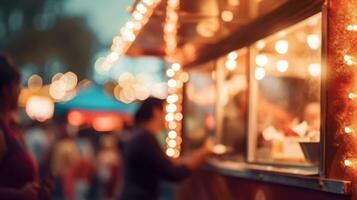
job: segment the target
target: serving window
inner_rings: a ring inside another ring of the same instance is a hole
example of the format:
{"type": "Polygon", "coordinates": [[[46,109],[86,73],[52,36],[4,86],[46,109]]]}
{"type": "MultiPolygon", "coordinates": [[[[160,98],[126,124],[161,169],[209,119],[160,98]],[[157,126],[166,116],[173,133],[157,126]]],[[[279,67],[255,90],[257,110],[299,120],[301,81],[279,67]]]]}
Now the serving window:
{"type": "Polygon", "coordinates": [[[189,152],[189,151],[198,147],[202,144],[207,137],[211,136],[215,136],[216,132],[216,120],[215,116],[216,94],[216,87],[214,66],[214,62],[210,62],[203,66],[197,67],[197,69],[190,70],[189,73],[190,78],[185,87],[184,102],[184,135],[185,139],[183,148],[185,152],[189,152]]]}
{"type": "Polygon", "coordinates": [[[321,14],[317,14],[299,23],[255,43],[251,48],[250,96],[249,109],[249,137],[248,160],[252,162],[288,165],[311,166],[318,165],[319,157],[320,127],[320,121],[321,117],[320,110],[321,98],[320,100],[321,77],[321,14]]]}
{"type": "Polygon", "coordinates": [[[246,156],[247,126],[248,94],[248,65],[249,61],[248,52],[248,48],[244,48],[239,50],[231,52],[217,61],[217,86],[218,90],[217,99],[217,128],[218,136],[217,138],[218,142],[226,146],[229,151],[229,155],[225,156],[231,160],[240,161],[244,161],[246,156]]]}

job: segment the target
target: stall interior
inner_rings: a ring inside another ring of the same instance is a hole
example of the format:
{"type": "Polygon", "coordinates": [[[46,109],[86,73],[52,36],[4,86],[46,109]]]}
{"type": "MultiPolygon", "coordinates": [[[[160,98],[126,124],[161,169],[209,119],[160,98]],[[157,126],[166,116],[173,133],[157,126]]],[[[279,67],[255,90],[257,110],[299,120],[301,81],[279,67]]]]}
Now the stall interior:
{"type": "Polygon", "coordinates": [[[251,62],[255,69],[251,71],[250,97],[250,109],[249,118],[250,122],[249,131],[249,161],[294,165],[318,165],[319,157],[320,127],[320,99],[321,77],[321,14],[317,14],[299,23],[257,42],[252,46],[251,51],[254,58],[251,62]]]}
{"type": "Polygon", "coordinates": [[[245,161],[254,164],[263,164],[294,167],[307,167],[316,170],[319,164],[321,104],[321,52],[322,30],[321,25],[322,17],[319,13],[268,37],[258,41],[253,45],[231,52],[225,56],[220,58],[214,63],[207,63],[202,67],[198,67],[190,70],[190,81],[186,84],[184,109],[185,115],[184,127],[185,125],[186,149],[199,144],[205,138],[210,135],[214,135],[217,143],[222,144],[226,149],[226,154],[220,157],[234,162],[245,161]]]}
{"type": "Polygon", "coordinates": [[[217,125],[218,135],[217,133],[218,142],[226,147],[226,149],[230,153],[223,156],[222,159],[227,159],[237,161],[244,161],[246,158],[247,124],[248,98],[248,67],[249,61],[248,52],[248,48],[244,48],[237,51],[230,52],[228,55],[221,58],[217,61],[217,86],[218,90],[217,99],[217,108],[216,115],[218,123],[217,125]]]}
{"type": "Polygon", "coordinates": [[[197,70],[190,70],[190,78],[185,87],[184,104],[184,128],[185,140],[183,144],[183,151],[186,152],[196,148],[200,146],[204,141],[208,137],[214,137],[216,134],[216,119],[215,115],[216,95],[216,88],[215,79],[216,73],[214,69],[215,63],[211,62],[206,64],[197,70]]]}

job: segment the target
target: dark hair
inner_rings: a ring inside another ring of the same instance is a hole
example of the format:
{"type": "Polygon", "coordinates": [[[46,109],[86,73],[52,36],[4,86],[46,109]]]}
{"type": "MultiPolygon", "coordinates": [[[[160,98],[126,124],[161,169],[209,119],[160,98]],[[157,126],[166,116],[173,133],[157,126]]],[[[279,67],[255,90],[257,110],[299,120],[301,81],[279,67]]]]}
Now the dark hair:
{"type": "Polygon", "coordinates": [[[13,64],[9,58],[3,55],[0,55],[0,89],[10,86],[15,83],[19,83],[20,79],[20,74],[17,67],[13,64]]]}
{"type": "Polygon", "coordinates": [[[19,97],[18,96],[17,91],[13,90],[18,85],[20,81],[20,74],[16,65],[13,64],[10,60],[10,59],[3,55],[0,55],[0,97],[2,98],[0,102],[0,110],[7,112],[12,110],[17,109],[17,101],[15,98],[19,97]],[[14,94],[9,94],[12,92],[14,94]]]}
{"type": "Polygon", "coordinates": [[[164,100],[152,97],[149,97],[149,98],[143,101],[139,108],[136,112],[134,118],[136,124],[146,122],[152,118],[153,116],[153,110],[156,108],[163,109],[164,100]]]}

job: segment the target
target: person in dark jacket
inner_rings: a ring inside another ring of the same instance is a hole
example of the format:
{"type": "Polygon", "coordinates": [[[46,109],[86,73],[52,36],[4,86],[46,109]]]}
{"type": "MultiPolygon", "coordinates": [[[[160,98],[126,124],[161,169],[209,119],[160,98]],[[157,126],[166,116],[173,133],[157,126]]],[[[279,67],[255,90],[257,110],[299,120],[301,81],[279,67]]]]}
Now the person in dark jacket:
{"type": "Polygon", "coordinates": [[[207,157],[211,154],[211,149],[208,141],[204,146],[197,150],[184,162],[179,163],[179,162],[171,160],[162,150],[155,136],[164,128],[165,124],[164,118],[165,114],[163,107],[164,101],[156,98],[149,98],[143,102],[135,115],[135,125],[132,131],[128,131],[122,136],[120,144],[124,165],[124,182],[120,200],[156,200],[158,197],[158,185],[160,180],[170,181],[174,182],[182,180],[190,175],[191,172],[199,168],[207,157]]]}

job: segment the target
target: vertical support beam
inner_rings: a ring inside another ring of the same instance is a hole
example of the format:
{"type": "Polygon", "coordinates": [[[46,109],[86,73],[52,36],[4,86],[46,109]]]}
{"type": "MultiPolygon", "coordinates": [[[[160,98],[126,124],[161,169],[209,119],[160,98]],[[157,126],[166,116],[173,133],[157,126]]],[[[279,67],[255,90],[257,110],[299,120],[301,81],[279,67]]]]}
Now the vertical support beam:
{"type": "Polygon", "coordinates": [[[328,178],[334,178],[338,179],[351,180],[353,184],[353,199],[357,199],[357,103],[356,98],[351,98],[350,92],[357,93],[357,30],[354,32],[352,25],[357,24],[357,0],[328,0],[328,16],[327,39],[328,43],[327,50],[327,78],[326,85],[327,89],[326,100],[326,124],[325,147],[325,173],[328,178]]]}

